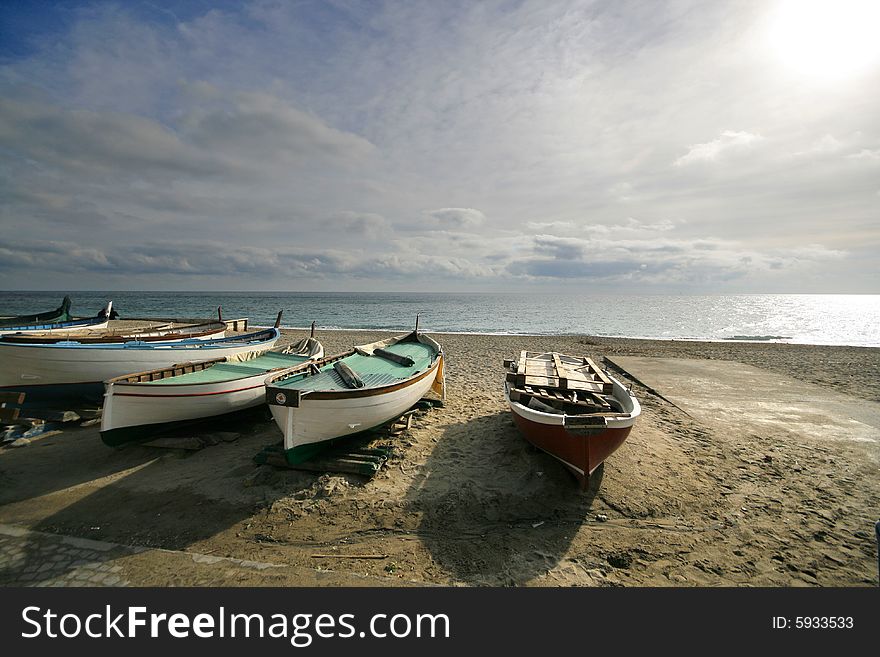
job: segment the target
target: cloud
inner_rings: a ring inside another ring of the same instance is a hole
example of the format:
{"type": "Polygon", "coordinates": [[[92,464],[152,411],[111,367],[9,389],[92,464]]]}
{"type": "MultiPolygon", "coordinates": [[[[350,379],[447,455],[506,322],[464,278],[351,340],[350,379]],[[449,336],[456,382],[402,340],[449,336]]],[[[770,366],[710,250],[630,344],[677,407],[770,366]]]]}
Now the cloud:
{"type": "Polygon", "coordinates": [[[687,153],[676,160],[673,165],[680,167],[699,162],[714,162],[724,155],[749,150],[765,139],[760,135],[742,131],[735,131],[725,130],[716,140],[692,145],[687,153]]]}
{"type": "Polygon", "coordinates": [[[637,195],[635,193],[633,185],[628,182],[620,182],[615,184],[608,190],[608,194],[617,200],[617,201],[626,203],[637,199],[637,195]]]}
{"type": "Polygon", "coordinates": [[[176,129],[151,119],[117,113],[62,109],[45,103],[0,99],[0,145],[22,158],[37,161],[67,172],[88,175],[111,173],[163,178],[180,175],[202,178],[224,174],[229,177],[254,170],[277,177],[285,174],[278,167],[295,167],[312,171],[317,167],[347,168],[369,156],[375,149],[366,139],[329,127],[319,120],[267,94],[240,93],[224,98],[215,106],[192,109],[180,119],[176,129]]]}
{"type": "Polygon", "coordinates": [[[534,238],[531,252],[508,263],[507,270],[511,275],[534,279],[583,279],[598,283],[630,283],[700,286],[739,279],[748,279],[773,271],[808,271],[848,257],[846,252],[815,244],[785,249],[755,249],[733,241],[714,238],[690,239],[585,239],[541,235],[534,238]]]}
{"type": "Polygon", "coordinates": [[[380,275],[396,279],[418,276],[464,278],[487,276],[492,270],[461,257],[405,252],[398,254],[358,254],[333,248],[267,247],[238,246],[205,240],[198,242],[172,242],[154,241],[134,246],[123,246],[112,249],[85,247],[75,242],[46,241],[16,242],[0,241],[0,271],[39,265],[43,270],[76,273],[93,273],[130,279],[157,276],[191,279],[216,276],[225,277],[258,276],[264,279],[295,281],[331,278],[357,278],[380,275]]]}
{"type": "Polygon", "coordinates": [[[215,153],[229,161],[246,160],[265,168],[267,164],[307,167],[314,167],[317,160],[328,160],[338,165],[345,165],[353,161],[359,161],[374,152],[374,146],[365,138],[330,127],[319,119],[267,93],[237,93],[230,96],[223,96],[220,102],[208,109],[203,105],[182,119],[182,131],[193,144],[207,152],[215,153]]]}
{"type": "Polygon", "coordinates": [[[761,3],[642,3],[611,11],[602,2],[525,0],[514,3],[283,3],[248,0],[240,3],[178,3],[171,13],[140,3],[47,8],[38,30],[17,37],[20,48],[6,53],[0,69],[0,213],[5,232],[57,264],[50,275],[40,257],[9,255],[20,267],[4,268],[4,286],[56,286],[59,280],[126,287],[149,277],[155,287],[286,286],[292,274],[302,290],[321,280],[323,288],[424,287],[440,275],[457,291],[471,282],[518,290],[576,279],[628,289],[668,285],[702,292],[718,281],[742,281],[752,291],[775,291],[791,271],[817,273],[790,287],[807,291],[819,279],[826,290],[874,290],[880,244],[875,221],[880,97],[851,86],[824,93],[782,79],[755,47],[752,29],[765,10],[761,3]],[[861,252],[869,253],[846,267],[826,268],[830,252],[861,252]],[[55,254],[47,244],[67,244],[55,254]]]}
{"type": "Polygon", "coordinates": [[[477,228],[486,222],[486,216],[479,210],[468,208],[441,208],[423,212],[427,226],[448,229],[466,229],[477,228]]]}
{"type": "Polygon", "coordinates": [[[824,154],[835,153],[839,151],[844,147],[843,143],[832,135],[827,134],[812,143],[806,152],[824,154]]]}
{"type": "Polygon", "coordinates": [[[343,211],[326,219],[328,224],[350,234],[367,237],[374,239],[387,234],[391,231],[391,224],[387,219],[379,214],[349,211],[343,211]]]}
{"type": "Polygon", "coordinates": [[[861,151],[846,156],[850,159],[863,161],[871,163],[880,162],[880,149],[876,150],[862,149],[861,151]]]}
{"type": "Polygon", "coordinates": [[[558,237],[551,235],[540,235],[535,236],[533,244],[534,250],[537,254],[548,256],[555,260],[580,260],[589,248],[591,243],[590,241],[576,238],[562,237],[558,237]]]}
{"type": "Polygon", "coordinates": [[[572,221],[551,221],[547,222],[533,221],[529,221],[525,226],[528,230],[543,233],[550,232],[554,234],[577,232],[579,229],[578,225],[572,221]]]}
{"type": "Polygon", "coordinates": [[[0,99],[0,146],[23,159],[36,161],[70,173],[89,174],[117,173],[121,171],[134,171],[164,176],[176,174],[213,175],[221,170],[216,161],[207,154],[183,142],[174,132],[154,121],[134,116],[107,112],[69,111],[43,103],[0,99]]]}

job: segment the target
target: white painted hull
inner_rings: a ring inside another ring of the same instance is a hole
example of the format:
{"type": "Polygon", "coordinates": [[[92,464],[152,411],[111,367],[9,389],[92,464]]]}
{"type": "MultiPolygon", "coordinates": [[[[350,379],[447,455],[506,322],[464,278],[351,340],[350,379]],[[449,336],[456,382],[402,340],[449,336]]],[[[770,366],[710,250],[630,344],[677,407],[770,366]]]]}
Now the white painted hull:
{"type": "Polygon", "coordinates": [[[100,382],[130,373],[167,367],[183,362],[199,362],[253,352],[262,353],[273,347],[278,337],[255,344],[242,343],[219,346],[204,346],[199,343],[155,343],[149,346],[137,345],[111,347],[87,345],[72,347],[53,345],[0,344],[0,387],[9,387],[91,383],[100,382]]]}
{"type": "Polygon", "coordinates": [[[109,323],[106,319],[104,322],[93,324],[78,324],[71,322],[69,326],[63,326],[56,328],[46,328],[52,324],[36,324],[31,328],[19,328],[12,330],[0,328],[0,337],[5,334],[14,335],[48,334],[52,335],[72,332],[97,331],[107,329],[109,323]]]}
{"type": "Polygon", "coordinates": [[[174,328],[169,326],[148,330],[116,333],[112,332],[97,330],[78,331],[74,333],[38,332],[31,334],[21,333],[7,334],[2,337],[3,342],[9,342],[29,344],[50,344],[64,342],[83,344],[103,344],[107,345],[141,341],[158,343],[171,342],[218,340],[226,337],[226,326],[222,323],[216,323],[213,327],[209,325],[189,326],[174,328]]]}
{"type": "Polygon", "coordinates": [[[424,397],[431,389],[442,361],[438,359],[426,375],[410,384],[393,391],[354,398],[345,392],[334,395],[322,393],[329,398],[323,399],[312,398],[307,394],[302,397],[299,408],[269,404],[270,409],[277,424],[284,435],[284,449],[290,450],[307,445],[323,442],[369,429],[383,424],[398,417],[424,397]]]}
{"type": "Polygon", "coordinates": [[[142,427],[214,417],[258,406],[265,402],[265,385],[266,373],[260,373],[254,376],[228,381],[183,385],[155,385],[116,383],[108,383],[105,392],[101,426],[101,434],[133,427],[142,427]]]}

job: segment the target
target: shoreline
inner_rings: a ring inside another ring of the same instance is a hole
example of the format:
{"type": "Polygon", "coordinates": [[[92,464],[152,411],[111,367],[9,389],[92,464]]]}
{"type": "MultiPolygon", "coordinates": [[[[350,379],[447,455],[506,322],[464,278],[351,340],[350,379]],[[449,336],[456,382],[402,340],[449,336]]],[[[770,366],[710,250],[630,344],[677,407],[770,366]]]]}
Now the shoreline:
{"type": "MultiPolygon", "coordinates": [[[[880,348],[845,345],[823,345],[767,342],[663,340],[575,335],[466,334],[423,331],[430,335],[441,335],[458,346],[469,339],[475,342],[495,341],[509,350],[498,356],[498,362],[519,352],[518,344],[525,342],[535,346],[534,351],[559,351],[565,353],[591,352],[595,355],[647,356],[739,361],[820,385],[828,385],[845,393],[871,401],[880,401],[880,348]]],[[[316,332],[316,337],[325,344],[325,352],[342,351],[354,344],[364,344],[401,331],[331,329],[316,332]]],[[[282,328],[281,344],[303,337],[296,329],[282,328]]]]}
{"type": "MultiPolygon", "coordinates": [[[[798,342],[794,338],[776,337],[766,339],[760,336],[722,338],[690,337],[663,337],[608,335],[581,333],[549,333],[473,331],[432,330],[420,327],[420,332],[439,335],[457,335],[474,336],[539,338],[546,337],[622,340],[666,342],[725,344],[771,344],[828,347],[848,347],[868,349],[880,349],[880,344],[857,344],[798,342]]],[[[412,328],[349,328],[316,326],[316,337],[318,332],[379,333],[400,334],[412,330],[412,328]]],[[[279,328],[283,331],[311,331],[309,326],[300,327],[283,325],[279,328]]],[[[253,324],[249,327],[255,329],[270,328],[273,325],[253,324]]]]}

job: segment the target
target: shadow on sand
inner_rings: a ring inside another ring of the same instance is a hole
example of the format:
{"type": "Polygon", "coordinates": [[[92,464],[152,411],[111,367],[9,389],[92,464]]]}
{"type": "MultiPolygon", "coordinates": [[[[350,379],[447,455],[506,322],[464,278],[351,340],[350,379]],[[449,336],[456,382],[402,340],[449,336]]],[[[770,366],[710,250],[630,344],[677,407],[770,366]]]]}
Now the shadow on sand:
{"type": "MultiPolygon", "coordinates": [[[[223,422],[200,423],[197,432],[199,436],[217,432],[240,431],[239,438],[192,452],[135,445],[116,450],[102,445],[97,430],[76,437],[58,436],[68,442],[52,451],[31,445],[16,454],[3,454],[4,467],[8,472],[8,484],[18,489],[4,492],[5,511],[0,507],[0,522],[24,523],[36,531],[136,546],[183,550],[235,527],[281,497],[309,488],[318,475],[296,471],[280,471],[253,463],[252,458],[263,447],[280,439],[274,422],[249,419],[238,426],[223,422]],[[48,455],[53,476],[30,482],[29,468],[48,455]]],[[[17,561],[0,570],[0,584],[20,583],[17,570],[26,565],[45,562],[39,539],[28,544],[17,561]]],[[[64,578],[77,564],[57,563],[40,571],[28,584],[64,578]]],[[[103,556],[98,550],[88,558],[99,561],[119,556],[112,549],[103,556]]]]}
{"type": "Polygon", "coordinates": [[[500,412],[448,427],[408,493],[408,499],[423,514],[418,534],[436,563],[462,582],[475,585],[521,585],[553,568],[563,559],[581,525],[588,517],[602,479],[602,468],[594,474],[588,491],[581,491],[575,480],[558,461],[528,444],[518,431],[508,413],[500,412]]]}

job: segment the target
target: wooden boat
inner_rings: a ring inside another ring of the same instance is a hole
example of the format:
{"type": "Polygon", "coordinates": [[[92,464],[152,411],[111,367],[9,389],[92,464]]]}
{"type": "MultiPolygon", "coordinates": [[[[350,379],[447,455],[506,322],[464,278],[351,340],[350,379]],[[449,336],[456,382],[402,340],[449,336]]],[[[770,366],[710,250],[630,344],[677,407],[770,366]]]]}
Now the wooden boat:
{"type": "Polygon", "coordinates": [[[69,321],[74,318],[70,315],[71,300],[69,296],[65,296],[60,306],[54,310],[35,314],[4,318],[0,319],[0,327],[17,326],[24,326],[34,324],[56,323],[69,321]]]}
{"type": "Polygon", "coordinates": [[[412,333],[353,348],[349,351],[317,361],[303,368],[274,375],[266,380],[266,398],[273,416],[284,436],[284,450],[287,461],[292,464],[306,461],[327,446],[332,440],[380,426],[398,417],[429,393],[444,399],[443,353],[440,344],[416,330],[412,333]]]}
{"type": "Polygon", "coordinates": [[[171,366],[178,363],[207,361],[250,354],[260,354],[272,348],[280,335],[279,328],[276,327],[237,336],[206,340],[187,340],[175,342],[155,342],[133,341],[118,343],[83,344],[74,342],[62,342],[46,344],[28,344],[0,341],[0,389],[27,391],[29,402],[39,397],[55,398],[65,396],[92,398],[100,401],[103,391],[103,381],[130,373],[171,366]]]}
{"type": "Polygon", "coordinates": [[[61,322],[51,322],[13,326],[0,326],[0,336],[4,339],[10,336],[51,335],[60,340],[65,339],[72,333],[86,331],[98,331],[108,328],[108,322],[106,318],[95,317],[78,319],[61,322]],[[57,334],[64,334],[63,336],[57,334]]]}
{"type": "Polygon", "coordinates": [[[44,317],[58,311],[53,311],[39,315],[24,316],[15,319],[30,320],[17,325],[6,325],[0,322],[0,335],[13,334],[31,335],[40,333],[53,334],[67,334],[74,331],[82,331],[106,329],[108,325],[108,316],[112,307],[112,301],[108,301],[106,307],[100,311],[96,317],[73,319],[69,314],[70,298],[66,296],[64,301],[59,309],[67,307],[63,314],[58,318],[39,321],[29,321],[36,317],[44,317]]]}
{"type": "Polygon", "coordinates": [[[505,383],[505,395],[516,423],[527,440],[563,463],[576,476],[582,488],[587,489],[590,476],[626,439],[640,413],[640,405],[633,395],[617,380],[609,375],[590,359],[551,352],[541,353],[522,351],[518,360],[504,360],[507,371],[505,383]]]}
{"type": "Polygon", "coordinates": [[[283,348],[276,348],[256,355],[252,353],[230,356],[199,363],[193,363],[117,377],[106,382],[101,427],[101,436],[106,445],[114,446],[151,436],[182,422],[218,417],[265,404],[265,381],[267,376],[324,357],[323,345],[312,336],[283,348]]]}
{"type": "Polygon", "coordinates": [[[93,331],[60,335],[52,333],[3,334],[0,338],[3,342],[30,344],[50,344],[62,342],[85,344],[108,344],[134,341],[153,342],[165,342],[189,340],[207,340],[225,337],[227,327],[224,322],[217,321],[185,326],[174,327],[170,324],[144,329],[113,331],[93,331]]]}

